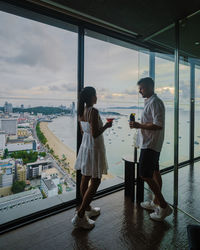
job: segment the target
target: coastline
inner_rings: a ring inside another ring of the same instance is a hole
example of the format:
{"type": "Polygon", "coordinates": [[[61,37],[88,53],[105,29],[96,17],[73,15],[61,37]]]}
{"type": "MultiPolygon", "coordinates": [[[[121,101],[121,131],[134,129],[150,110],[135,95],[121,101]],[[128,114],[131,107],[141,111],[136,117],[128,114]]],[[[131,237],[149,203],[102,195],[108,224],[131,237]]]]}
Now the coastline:
{"type": "Polygon", "coordinates": [[[62,159],[63,154],[66,156],[67,160],[68,163],[69,161],[69,168],[72,170],[74,170],[74,166],[76,159],[76,152],[71,149],[65,145],[62,141],[60,141],[58,137],[55,136],[53,132],[49,129],[48,124],[48,122],[41,122],[40,124],[40,128],[42,132],[46,138],[47,139],[47,143],[51,149],[53,149],[56,156],[57,154],[59,158],[62,159]]]}
{"type": "MultiPolygon", "coordinates": [[[[75,172],[74,167],[76,159],[76,152],[74,151],[66,145],[52,132],[48,126],[48,122],[40,122],[40,128],[42,132],[46,138],[47,139],[47,143],[52,150],[54,151],[55,155],[58,155],[59,159],[62,159],[63,154],[65,155],[67,159],[66,161],[69,162],[69,167],[71,172],[75,172]]],[[[115,177],[111,174],[109,173],[106,175],[102,175],[102,180],[105,180],[114,178],[115,177]]]]}

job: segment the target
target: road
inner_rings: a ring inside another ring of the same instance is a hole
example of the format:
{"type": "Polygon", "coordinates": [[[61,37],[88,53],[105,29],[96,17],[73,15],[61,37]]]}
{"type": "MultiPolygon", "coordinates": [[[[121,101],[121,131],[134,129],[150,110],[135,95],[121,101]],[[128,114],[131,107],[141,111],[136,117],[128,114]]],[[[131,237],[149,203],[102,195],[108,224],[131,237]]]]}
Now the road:
{"type": "Polygon", "coordinates": [[[59,164],[57,162],[49,152],[48,154],[48,151],[46,147],[41,143],[40,142],[37,136],[36,131],[36,126],[37,122],[36,121],[33,125],[33,127],[32,134],[35,140],[37,141],[37,145],[41,146],[37,150],[37,151],[42,152],[46,152],[46,154],[47,154],[45,158],[50,158],[53,164],[53,168],[54,166],[63,176],[64,182],[66,182],[70,188],[74,189],[76,187],[76,183],[75,182],[71,176],[65,172],[63,168],[59,166],[59,164]]]}

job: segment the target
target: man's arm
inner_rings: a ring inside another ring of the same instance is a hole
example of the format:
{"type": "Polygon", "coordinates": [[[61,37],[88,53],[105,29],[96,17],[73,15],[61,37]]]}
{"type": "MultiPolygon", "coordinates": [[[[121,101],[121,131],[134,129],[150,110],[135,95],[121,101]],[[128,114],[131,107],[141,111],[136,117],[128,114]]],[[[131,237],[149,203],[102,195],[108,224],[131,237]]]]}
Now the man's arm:
{"type": "Polygon", "coordinates": [[[143,123],[133,122],[129,122],[129,125],[131,129],[134,128],[139,129],[154,130],[161,130],[162,128],[162,127],[152,123],[145,123],[141,124],[143,123]]]}

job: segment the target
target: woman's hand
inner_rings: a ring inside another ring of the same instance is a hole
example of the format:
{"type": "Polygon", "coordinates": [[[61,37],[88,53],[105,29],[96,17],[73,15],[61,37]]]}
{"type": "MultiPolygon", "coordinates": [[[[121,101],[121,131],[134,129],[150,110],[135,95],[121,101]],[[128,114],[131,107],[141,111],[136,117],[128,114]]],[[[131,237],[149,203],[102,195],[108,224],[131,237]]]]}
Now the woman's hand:
{"type": "Polygon", "coordinates": [[[112,123],[114,122],[110,121],[112,122],[108,122],[104,125],[105,129],[112,127],[112,123]]]}

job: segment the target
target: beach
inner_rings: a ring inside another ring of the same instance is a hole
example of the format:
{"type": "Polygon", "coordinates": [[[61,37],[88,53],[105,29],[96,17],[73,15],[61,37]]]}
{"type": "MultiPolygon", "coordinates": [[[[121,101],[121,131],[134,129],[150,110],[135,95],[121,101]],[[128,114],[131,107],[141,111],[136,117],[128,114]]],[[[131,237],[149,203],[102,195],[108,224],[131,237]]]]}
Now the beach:
{"type": "MultiPolygon", "coordinates": [[[[55,155],[56,155],[61,159],[63,158],[63,154],[67,157],[66,162],[70,162],[69,163],[70,172],[73,172],[76,159],[76,152],[74,151],[66,145],[50,130],[48,126],[48,122],[41,122],[40,125],[40,129],[46,138],[47,139],[47,143],[51,149],[53,149],[55,155]]],[[[110,179],[113,178],[113,174],[112,176],[109,172],[107,175],[104,175],[102,176],[102,180],[110,179]]]]}
{"type": "Polygon", "coordinates": [[[54,134],[48,127],[48,122],[41,122],[40,124],[40,128],[42,132],[46,138],[47,139],[47,143],[51,149],[53,149],[55,155],[57,155],[61,160],[65,154],[66,160],[68,163],[69,161],[69,168],[72,170],[74,170],[74,166],[76,158],[76,152],[71,149],[65,145],[62,141],[57,138],[54,134]]]}

